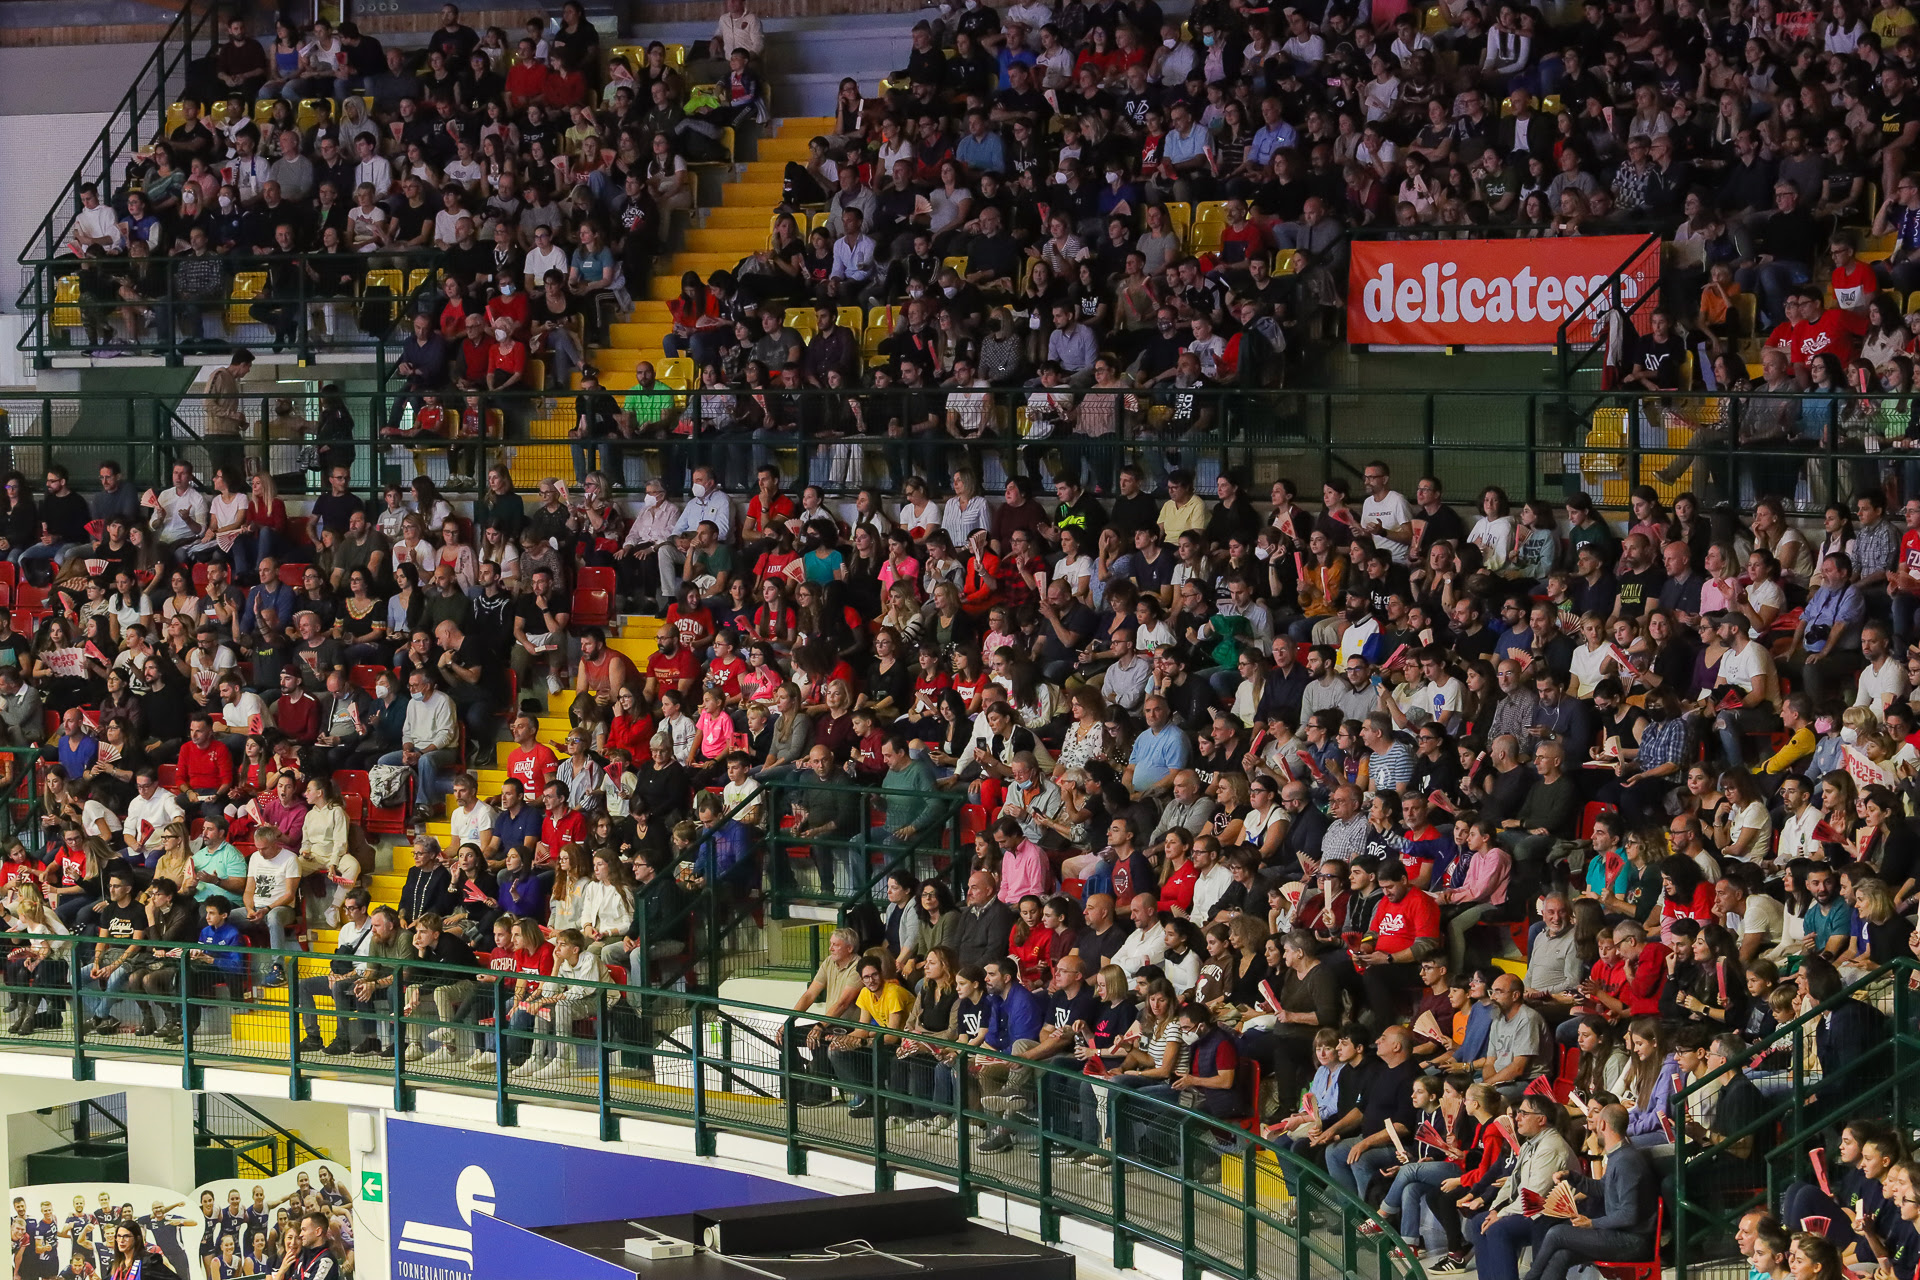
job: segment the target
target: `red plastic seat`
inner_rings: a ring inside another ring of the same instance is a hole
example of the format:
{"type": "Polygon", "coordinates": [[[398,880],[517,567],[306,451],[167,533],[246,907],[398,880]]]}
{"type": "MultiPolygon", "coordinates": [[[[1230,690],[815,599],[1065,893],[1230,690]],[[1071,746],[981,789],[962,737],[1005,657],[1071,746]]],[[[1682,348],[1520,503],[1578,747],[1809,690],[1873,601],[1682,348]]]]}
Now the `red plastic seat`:
{"type": "Polygon", "coordinates": [[[383,808],[372,803],[369,773],[364,770],[336,770],[333,775],[335,786],[343,796],[353,794],[360,798],[365,815],[363,824],[368,834],[404,834],[406,816],[412,793],[413,779],[408,777],[407,794],[400,806],[383,808]]]}
{"type": "Polygon", "coordinates": [[[985,806],[970,804],[963,807],[961,812],[960,835],[962,842],[970,842],[989,825],[989,815],[985,806]]]}
{"type": "Polygon", "coordinates": [[[576,584],[577,589],[604,589],[610,591],[616,587],[616,574],[613,568],[605,566],[580,567],[576,584]]]}
{"type": "Polygon", "coordinates": [[[1578,838],[1583,841],[1590,838],[1595,820],[1602,815],[1617,815],[1617,808],[1613,805],[1598,801],[1590,801],[1585,806],[1582,812],[1578,830],[1578,838]]]}
{"type": "Polygon", "coordinates": [[[298,563],[285,563],[278,566],[278,576],[281,583],[296,590],[302,586],[306,565],[298,563]]]}
{"type": "Polygon", "coordinates": [[[178,768],[176,764],[162,764],[157,767],[157,782],[164,789],[172,791],[178,787],[178,768]]]}
{"type": "Polygon", "coordinates": [[[355,664],[350,671],[350,681],[353,686],[371,695],[375,692],[379,678],[390,673],[389,668],[375,664],[355,664]]]}
{"type": "Polygon", "coordinates": [[[12,602],[17,609],[45,611],[48,595],[47,589],[31,582],[17,582],[13,585],[12,602]]]}
{"type": "Polygon", "coordinates": [[[1657,1200],[1655,1229],[1648,1247],[1654,1256],[1643,1262],[1595,1262],[1590,1264],[1607,1280],[1661,1280],[1662,1270],[1658,1255],[1658,1245],[1664,1226],[1664,1200],[1657,1200]]]}
{"type": "Polygon", "coordinates": [[[612,591],[605,588],[582,588],[575,589],[572,595],[571,612],[571,622],[573,626],[605,626],[612,618],[612,591]]]}

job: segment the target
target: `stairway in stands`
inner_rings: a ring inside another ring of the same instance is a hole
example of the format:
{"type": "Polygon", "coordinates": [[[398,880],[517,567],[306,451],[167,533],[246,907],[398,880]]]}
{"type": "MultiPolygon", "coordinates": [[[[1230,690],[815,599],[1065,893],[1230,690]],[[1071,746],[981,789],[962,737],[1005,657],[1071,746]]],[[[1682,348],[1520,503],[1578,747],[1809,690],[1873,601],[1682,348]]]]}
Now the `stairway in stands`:
{"type": "MultiPolygon", "coordinates": [[[[831,117],[797,117],[774,121],[766,133],[739,146],[755,156],[724,167],[718,182],[701,181],[702,192],[719,191],[720,203],[695,211],[677,249],[658,258],[651,281],[628,283],[636,302],[626,321],[610,325],[609,344],[589,353],[605,388],[619,393],[633,386],[635,367],[643,360],[653,364],[659,376],[677,391],[685,391],[694,380],[690,361],[667,362],[661,343],[672,328],[666,303],[678,294],[681,274],[692,269],[704,279],[717,270],[733,270],[743,258],[767,246],[774,209],[781,202],[784,167],[789,161],[806,161],[809,140],[832,127],[831,117]]],[[[531,443],[508,447],[505,452],[517,488],[528,489],[544,476],[572,476],[574,461],[565,437],[575,422],[572,399],[561,395],[528,425],[531,443]]],[[[612,476],[617,487],[630,477],[612,476]]]]}

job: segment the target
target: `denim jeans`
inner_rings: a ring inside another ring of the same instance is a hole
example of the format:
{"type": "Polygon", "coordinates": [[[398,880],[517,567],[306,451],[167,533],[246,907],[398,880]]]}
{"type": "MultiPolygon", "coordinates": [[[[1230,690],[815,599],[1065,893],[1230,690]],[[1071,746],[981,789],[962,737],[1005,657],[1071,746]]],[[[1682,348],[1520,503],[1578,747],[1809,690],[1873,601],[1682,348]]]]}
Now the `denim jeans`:
{"type": "Polygon", "coordinates": [[[1332,1180],[1338,1185],[1359,1197],[1365,1197],[1367,1187],[1380,1170],[1395,1162],[1397,1158],[1391,1144],[1383,1143],[1369,1148],[1349,1164],[1349,1156],[1359,1142],[1360,1138],[1348,1138],[1333,1144],[1326,1150],[1325,1163],[1332,1180]]]}
{"type": "MultiPolygon", "coordinates": [[[[451,793],[451,784],[444,784],[441,780],[442,771],[457,768],[457,753],[449,749],[421,753],[416,764],[416,787],[415,804],[435,811],[445,796],[451,793]]],[[[382,756],[376,761],[380,765],[404,765],[404,752],[394,751],[382,756]]]]}
{"type": "Polygon", "coordinates": [[[103,983],[95,982],[102,994],[84,997],[91,1017],[99,1018],[107,1016],[108,1010],[117,998],[117,994],[124,989],[131,974],[127,967],[119,967],[109,974],[103,983]]]}
{"type": "Polygon", "coordinates": [[[1404,1238],[1411,1240],[1418,1228],[1417,1203],[1411,1201],[1405,1193],[1414,1185],[1437,1187],[1448,1178],[1460,1176],[1461,1168],[1452,1162],[1434,1160],[1418,1162],[1402,1166],[1394,1175],[1381,1207],[1383,1216],[1391,1217],[1398,1213],[1401,1233],[1404,1238]]]}

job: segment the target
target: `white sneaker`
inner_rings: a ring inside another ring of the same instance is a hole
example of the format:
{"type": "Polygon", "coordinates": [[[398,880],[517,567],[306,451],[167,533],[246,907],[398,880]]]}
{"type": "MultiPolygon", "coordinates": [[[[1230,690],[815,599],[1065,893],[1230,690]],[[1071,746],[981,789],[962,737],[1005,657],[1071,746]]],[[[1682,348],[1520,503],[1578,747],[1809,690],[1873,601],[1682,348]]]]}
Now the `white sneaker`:
{"type": "Polygon", "coordinates": [[[495,1062],[495,1055],[483,1050],[477,1050],[461,1064],[465,1068],[471,1070],[491,1065],[495,1062]]]}
{"type": "Polygon", "coordinates": [[[536,1056],[529,1056],[511,1069],[509,1075],[516,1078],[530,1076],[536,1072],[542,1064],[542,1060],[536,1056]]]}
{"type": "Polygon", "coordinates": [[[561,681],[556,675],[549,673],[547,676],[547,686],[549,695],[556,695],[561,692],[563,687],[561,681]]]}
{"type": "Polygon", "coordinates": [[[411,1062],[421,1060],[425,1052],[423,1046],[415,1043],[408,1043],[405,1049],[405,1060],[411,1062]]]}
{"type": "MultiPolygon", "coordinates": [[[[422,1066],[437,1066],[452,1065],[458,1061],[457,1055],[451,1047],[443,1046],[420,1060],[422,1066]]],[[[410,1058],[412,1053],[410,1048],[410,1058]]]]}
{"type": "Polygon", "coordinates": [[[440,1045],[451,1046],[454,1042],[454,1036],[450,1030],[442,1028],[428,1032],[427,1038],[440,1045]]]}
{"type": "Polygon", "coordinates": [[[557,1057],[547,1061],[537,1070],[531,1073],[531,1078],[538,1080],[554,1080],[572,1077],[573,1072],[563,1059],[557,1057]]]}

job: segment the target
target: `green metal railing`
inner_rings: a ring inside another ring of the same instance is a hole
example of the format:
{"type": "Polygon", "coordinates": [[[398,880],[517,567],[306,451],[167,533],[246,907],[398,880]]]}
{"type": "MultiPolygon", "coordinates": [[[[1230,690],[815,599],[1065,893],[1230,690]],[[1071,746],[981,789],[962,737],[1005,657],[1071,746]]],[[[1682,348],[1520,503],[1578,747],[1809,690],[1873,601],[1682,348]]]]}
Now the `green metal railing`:
{"type": "Polygon", "coordinates": [[[326,1152],[311,1145],[296,1133],[287,1130],[238,1097],[201,1093],[194,1095],[196,1140],[232,1152],[243,1177],[268,1177],[290,1171],[299,1164],[328,1158],[326,1152]]]}
{"type": "Polygon", "coordinates": [[[883,888],[893,871],[904,870],[918,881],[943,879],[959,901],[972,856],[960,835],[965,793],[951,789],[909,794],[926,806],[927,817],[910,839],[874,838],[867,825],[903,794],[875,786],[821,781],[805,770],[761,778],[762,790],[737,802],[724,816],[734,820],[757,806],[763,810],[754,841],[763,865],[754,882],[763,887],[758,901],[737,901],[723,887],[709,882],[684,895],[677,910],[656,928],[638,909],[634,955],[650,955],[652,943],[690,940],[690,953],[663,962],[689,989],[713,993],[726,979],[783,970],[811,975],[823,955],[820,930],[806,929],[801,954],[774,945],[771,922],[787,920],[796,906],[832,910],[834,923],[843,923],[856,903],[884,901],[883,888]],[[807,838],[782,827],[796,801],[804,805],[814,793],[851,796],[861,816],[861,828],[807,838]],[[830,887],[819,874],[821,858],[839,864],[830,887]]]}
{"type": "MultiPolygon", "coordinates": [[[[1705,1076],[1673,1094],[1672,1113],[1676,1121],[1673,1202],[1675,1265],[1680,1275],[1705,1273],[1722,1259],[1730,1270],[1744,1271],[1745,1261],[1737,1257],[1732,1238],[1740,1216],[1756,1206],[1776,1211],[1788,1183],[1810,1177],[1809,1149],[1825,1146],[1826,1134],[1854,1116],[1884,1116],[1903,1134],[1912,1126],[1920,1095],[1909,1075],[1920,1062],[1920,1036],[1915,1035],[1913,994],[1908,981],[1920,971],[1920,962],[1902,957],[1859,978],[1750,1049],[1751,1054],[1782,1047],[1788,1051],[1788,1065],[1771,1074],[1768,1104],[1750,1123],[1707,1142],[1688,1133],[1682,1122],[1690,1100],[1701,1100],[1721,1084],[1721,1075],[1705,1076]],[[1886,1031],[1862,1056],[1843,1063],[1821,1063],[1819,1072],[1809,1066],[1809,1044],[1816,1028],[1830,1011],[1853,999],[1867,1001],[1887,1020],[1886,1031]],[[1735,1151],[1744,1144],[1750,1151],[1745,1157],[1735,1151]]],[[[1739,1070],[1742,1064],[1730,1063],[1725,1074],[1739,1070]]]]}
{"type": "Polygon", "coordinates": [[[15,305],[32,317],[19,349],[32,350],[48,346],[46,333],[55,296],[54,277],[45,264],[54,262],[80,208],[80,186],[90,182],[98,185],[103,203],[109,201],[117,187],[116,167],[162,134],[169,106],[183,87],[187,65],[198,55],[211,52],[220,38],[219,7],[187,0],[177,13],[40,222],[28,237],[18,260],[27,271],[25,283],[15,305]]]}
{"type": "MultiPolygon", "coordinates": [[[[1625,510],[1630,486],[1649,482],[1667,497],[1691,487],[1702,499],[1802,493],[1806,510],[1859,488],[1898,479],[1903,493],[1920,491],[1920,454],[1886,435],[1889,420],[1903,430],[1915,397],[1829,393],[1646,394],[1638,392],[1345,389],[1308,391],[1198,390],[1192,430],[1171,419],[1172,395],[1165,387],[1145,391],[1070,389],[1082,414],[1097,396],[1118,399],[1115,432],[1090,438],[1066,425],[1036,436],[1029,389],[985,389],[988,433],[962,441],[944,433],[948,393],[765,391],[757,401],[740,388],[677,393],[690,435],[650,429],[640,435],[589,441],[615,488],[631,489],[660,474],[674,493],[691,463],[715,467],[725,488],[747,491],[756,457],[777,458],[791,480],[808,479],[835,494],[870,485],[890,491],[910,472],[937,477],[960,465],[997,477],[1073,470],[1111,494],[1122,463],[1139,463],[1154,481],[1175,465],[1195,470],[1205,493],[1221,468],[1238,468],[1258,501],[1284,475],[1311,504],[1325,479],[1356,480],[1369,460],[1386,460],[1403,490],[1419,475],[1436,475],[1462,511],[1474,511],[1481,488],[1498,484],[1514,502],[1587,492],[1606,510],[1625,510]],[[869,429],[861,433],[847,407],[857,399],[869,429]],[[714,400],[733,417],[723,424],[705,414],[714,400]],[[1670,485],[1658,474],[1670,464],[1684,472],[1670,485]]],[[[277,382],[241,398],[240,411],[254,424],[247,438],[207,440],[207,397],[199,393],[1,396],[0,464],[32,473],[55,455],[114,457],[138,487],[165,486],[172,461],[191,460],[204,477],[217,449],[231,463],[243,451],[278,475],[300,477],[300,455],[321,415],[323,367],[307,383],[277,382]],[[282,398],[294,402],[290,418],[274,413],[282,398]]],[[[364,493],[423,472],[442,482],[505,461],[523,492],[544,475],[574,475],[578,393],[506,392],[479,396],[487,428],[498,437],[383,440],[377,432],[393,420],[412,425],[418,402],[395,381],[380,389],[347,382],[339,402],[352,424],[339,443],[355,449],[354,488],[364,493]]],[[[627,397],[627,371],[609,371],[607,394],[617,408],[627,397]]],[[[457,414],[467,394],[448,388],[438,399],[457,414]]]]}
{"type": "MultiPolygon", "coordinates": [[[[490,1096],[498,1123],[513,1126],[521,1103],[571,1106],[595,1112],[602,1138],[614,1139],[626,1118],[687,1124],[697,1153],[711,1156],[720,1133],[748,1135],[781,1144],[790,1174],[803,1175],[813,1151],[870,1162],[876,1189],[889,1189],[901,1171],[942,1179],[968,1194],[994,1193],[1038,1205],[1043,1239],[1058,1241],[1066,1217],[1096,1223],[1111,1235],[1115,1266],[1131,1266],[1136,1243],[1173,1251],[1192,1280],[1208,1271],[1242,1280],[1299,1280],[1335,1274],[1372,1280],[1420,1280],[1419,1261],[1386,1233],[1369,1236],[1358,1229],[1376,1216],[1318,1168],[1224,1120],[1048,1062],[1027,1063],[990,1050],[966,1048],[955,1061],[958,1078],[1031,1066],[1034,1116],[1011,1122],[1022,1145],[1000,1155],[977,1152],[972,1140],[1003,1119],[981,1110],[966,1088],[938,1101],[932,1090],[891,1080],[889,1048],[877,1037],[839,1061],[848,1074],[840,1088],[873,1099],[870,1119],[812,1104],[829,1082],[807,1068],[797,1050],[811,1024],[834,1036],[860,1030],[853,1021],[705,996],[596,982],[567,983],[578,994],[570,1024],[556,1031],[525,1029],[503,975],[416,961],[372,963],[370,974],[407,994],[368,1015],[369,1031],[391,1044],[452,1044],[463,1061],[468,1046],[496,1045],[495,1061],[469,1069],[442,1057],[331,1056],[302,1049],[301,982],[327,973],[330,959],[304,953],[211,947],[145,950],[174,976],[174,993],[143,998],[180,1019],[181,1042],[90,1034],[81,1028],[87,957],[5,993],[34,1001],[38,1016],[26,1033],[0,1032],[0,1051],[64,1054],[76,1079],[89,1079],[102,1058],[176,1063],[183,1088],[198,1089],[208,1067],[255,1068],[285,1076],[289,1098],[305,1099],[316,1076],[390,1084],[395,1109],[410,1110],[421,1088],[490,1096]],[[225,959],[262,970],[277,962],[289,978],[288,1004],[237,998],[203,981],[225,959]],[[569,1064],[562,1074],[534,1079],[510,1075],[508,1059],[521,1044],[569,1064]],[[944,1132],[897,1125],[911,1110],[944,1120],[944,1132]],[[1063,1158],[1096,1153],[1111,1159],[1104,1169],[1063,1158]]],[[[305,1000],[324,1034],[338,1028],[327,997],[305,1000]]],[[[45,935],[0,935],[7,948],[46,941],[45,935]]]]}

